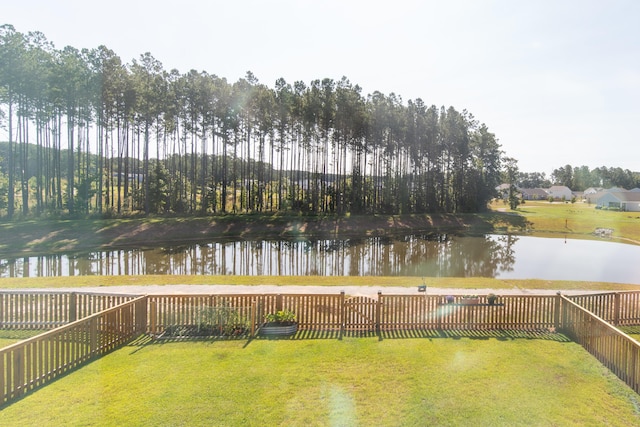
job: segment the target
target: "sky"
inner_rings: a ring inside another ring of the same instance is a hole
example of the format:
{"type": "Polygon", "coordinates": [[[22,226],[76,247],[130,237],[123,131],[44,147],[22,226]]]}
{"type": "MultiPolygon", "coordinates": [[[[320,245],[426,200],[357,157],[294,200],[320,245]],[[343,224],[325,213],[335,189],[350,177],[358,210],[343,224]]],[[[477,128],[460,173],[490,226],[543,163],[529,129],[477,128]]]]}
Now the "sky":
{"type": "Polygon", "coordinates": [[[335,0],[127,0],[94,1],[88,0],[0,0],[0,24],[12,24],[18,32],[41,31],[56,47],[95,48],[104,44],[128,63],[149,51],[167,70],[176,69],[184,74],[194,68],[235,82],[251,71],[261,83],[273,88],[278,77],[290,83],[327,78],[338,80],[344,76],[361,87],[364,96],[375,91],[402,96],[403,101],[420,98],[427,104],[468,111],[495,134],[506,156],[516,159],[521,172],[550,172],[565,165],[596,167],[605,166],[640,171],[640,137],[636,128],[640,121],[640,0],[425,0],[421,1],[335,0]]]}

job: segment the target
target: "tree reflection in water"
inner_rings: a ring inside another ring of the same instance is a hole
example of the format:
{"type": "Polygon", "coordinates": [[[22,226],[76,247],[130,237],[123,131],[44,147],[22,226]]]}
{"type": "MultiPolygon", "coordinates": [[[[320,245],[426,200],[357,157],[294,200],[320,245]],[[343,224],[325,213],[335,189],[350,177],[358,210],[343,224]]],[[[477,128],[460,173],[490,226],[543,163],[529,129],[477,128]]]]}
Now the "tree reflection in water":
{"type": "Polygon", "coordinates": [[[55,255],[3,260],[0,264],[0,277],[21,277],[99,275],[189,274],[208,275],[312,275],[343,276],[350,275],[450,277],[495,277],[499,271],[510,271],[515,261],[515,254],[512,247],[518,238],[514,236],[490,236],[466,237],[444,234],[423,234],[391,237],[262,241],[224,241],[150,249],[121,250],[94,252],[82,255],[55,255]]]}

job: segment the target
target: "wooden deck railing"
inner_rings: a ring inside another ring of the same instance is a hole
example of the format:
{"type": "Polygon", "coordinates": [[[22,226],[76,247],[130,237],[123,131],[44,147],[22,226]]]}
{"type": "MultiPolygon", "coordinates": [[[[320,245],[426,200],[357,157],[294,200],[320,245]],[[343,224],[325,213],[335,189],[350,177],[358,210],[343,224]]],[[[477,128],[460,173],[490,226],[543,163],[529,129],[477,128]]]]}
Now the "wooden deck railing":
{"type": "Polygon", "coordinates": [[[146,297],[141,297],[31,338],[0,349],[0,404],[4,404],[21,396],[27,392],[43,385],[91,360],[119,347],[146,331],[146,297]]]}
{"type": "Polygon", "coordinates": [[[587,310],[568,298],[563,297],[562,310],[562,323],[560,331],[582,346],[636,392],[640,394],[640,344],[600,317],[587,310]]]}

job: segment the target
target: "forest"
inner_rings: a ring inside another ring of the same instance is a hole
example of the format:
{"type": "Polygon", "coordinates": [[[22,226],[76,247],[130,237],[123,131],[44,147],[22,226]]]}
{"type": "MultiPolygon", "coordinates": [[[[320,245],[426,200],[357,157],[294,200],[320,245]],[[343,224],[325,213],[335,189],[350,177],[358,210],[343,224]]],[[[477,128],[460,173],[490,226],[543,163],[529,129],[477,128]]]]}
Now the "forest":
{"type": "Polygon", "coordinates": [[[93,49],[57,48],[40,32],[19,33],[9,24],[0,26],[0,124],[9,138],[0,145],[0,216],[6,218],[52,216],[124,216],[134,214],[187,214],[277,212],[335,214],[395,214],[441,212],[448,213],[477,212],[485,209],[501,179],[503,154],[495,136],[469,112],[427,104],[420,99],[404,101],[399,95],[376,92],[363,96],[362,89],[345,78],[289,83],[280,78],[272,88],[260,82],[250,71],[235,83],[207,72],[167,70],[148,52],[127,64],[105,45],[93,49]]]}

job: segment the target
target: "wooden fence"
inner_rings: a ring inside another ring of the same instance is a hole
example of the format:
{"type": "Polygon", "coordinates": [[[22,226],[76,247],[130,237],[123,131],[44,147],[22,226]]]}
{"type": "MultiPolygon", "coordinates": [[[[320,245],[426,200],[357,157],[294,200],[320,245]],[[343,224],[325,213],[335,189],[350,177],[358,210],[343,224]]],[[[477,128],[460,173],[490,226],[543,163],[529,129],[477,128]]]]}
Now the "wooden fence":
{"type": "Polygon", "coordinates": [[[569,298],[580,306],[591,312],[602,319],[617,326],[636,325],[640,325],[640,292],[634,291],[629,291],[625,292],[620,292],[571,296],[569,298]]]}
{"type": "Polygon", "coordinates": [[[149,295],[147,299],[148,322],[146,332],[156,336],[160,335],[172,326],[197,326],[206,321],[210,321],[224,312],[228,313],[233,310],[237,319],[242,319],[251,325],[251,333],[255,333],[256,316],[255,297],[250,295],[149,295]]]}
{"type": "Polygon", "coordinates": [[[91,360],[117,348],[146,331],[146,297],[140,297],[133,300],[31,338],[0,349],[0,405],[18,398],[29,391],[46,384],[63,374],[91,360]]]}
{"type": "Polygon", "coordinates": [[[98,293],[64,292],[38,291],[4,290],[0,292],[0,329],[50,329],[67,324],[76,320],[81,319],[104,310],[124,303],[133,299],[134,295],[98,293]]]}
{"type": "MultiPolygon", "coordinates": [[[[422,294],[414,295],[384,295],[380,293],[374,298],[361,296],[349,297],[341,294],[174,295],[152,295],[148,297],[148,333],[159,334],[169,325],[182,324],[197,324],[204,309],[214,307],[226,307],[236,310],[245,318],[250,318],[254,329],[259,327],[266,313],[287,309],[297,313],[300,330],[385,331],[420,329],[432,330],[525,329],[542,329],[558,327],[561,320],[559,296],[506,295],[500,297],[498,305],[489,305],[482,295],[479,304],[465,305],[461,297],[456,296],[451,304],[447,304],[444,296],[422,294]]],[[[135,295],[28,291],[0,291],[0,329],[49,329],[69,323],[132,300],[135,295]]],[[[614,325],[640,325],[640,292],[617,292],[569,297],[574,302],[614,325]]]]}
{"type": "Polygon", "coordinates": [[[479,304],[465,305],[459,297],[447,304],[444,296],[428,295],[384,295],[380,293],[374,298],[364,296],[348,297],[341,293],[332,294],[192,295],[148,295],[148,332],[157,336],[173,325],[197,325],[201,320],[201,312],[213,308],[230,308],[238,311],[242,318],[251,319],[251,331],[257,331],[266,314],[280,310],[290,310],[296,313],[300,330],[380,332],[402,330],[489,330],[504,329],[535,330],[555,328],[560,323],[559,296],[502,296],[498,305],[490,305],[482,298],[479,304]]]}
{"type": "Polygon", "coordinates": [[[242,295],[151,295],[147,296],[148,306],[148,324],[147,331],[156,336],[161,334],[171,326],[180,325],[197,325],[202,321],[203,313],[209,313],[213,310],[229,309],[235,310],[239,318],[249,319],[249,325],[252,335],[257,330],[263,321],[266,314],[282,310],[290,310],[295,313],[301,330],[339,330],[342,326],[343,309],[345,298],[344,294],[334,295],[269,294],[255,295],[242,295]]]}
{"type": "Polygon", "coordinates": [[[560,330],[573,340],[581,345],[637,393],[640,393],[640,344],[600,317],[582,307],[572,300],[563,297],[562,312],[563,321],[560,330]]]}
{"type": "Polygon", "coordinates": [[[418,329],[437,330],[494,330],[507,329],[530,330],[548,329],[557,327],[559,321],[558,296],[508,296],[500,297],[498,305],[489,305],[484,297],[480,297],[480,304],[465,304],[463,298],[455,297],[452,303],[447,303],[444,296],[426,295],[386,295],[378,294],[379,303],[380,330],[385,331],[418,329]]]}

